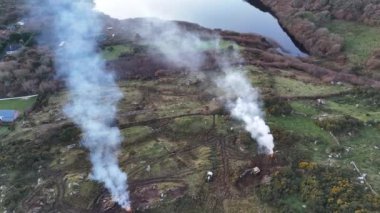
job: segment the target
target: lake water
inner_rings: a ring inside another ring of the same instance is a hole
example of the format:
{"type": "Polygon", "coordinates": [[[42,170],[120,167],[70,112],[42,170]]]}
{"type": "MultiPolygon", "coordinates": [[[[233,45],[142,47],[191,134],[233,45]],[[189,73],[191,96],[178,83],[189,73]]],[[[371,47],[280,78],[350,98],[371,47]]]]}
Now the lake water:
{"type": "Polygon", "coordinates": [[[121,19],[144,17],[152,17],[167,20],[174,20],[185,21],[195,23],[208,28],[216,28],[244,33],[256,33],[273,39],[281,45],[283,51],[295,56],[304,56],[305,54],[300,51],[287,34],[280,26],[276,18],[269,13],[261,11],[243,0],[95,0],[96,10],[100,11],[114,18],[121,19]]]}

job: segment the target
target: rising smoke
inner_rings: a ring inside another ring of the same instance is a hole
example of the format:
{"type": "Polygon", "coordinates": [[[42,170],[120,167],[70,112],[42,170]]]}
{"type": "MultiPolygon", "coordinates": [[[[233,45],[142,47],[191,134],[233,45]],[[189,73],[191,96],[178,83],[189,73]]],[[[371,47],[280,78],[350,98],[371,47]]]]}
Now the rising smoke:
{"type": "Polygon", "coordinates": [[[89,0],[47,0],[43,2],[37,2],[42,7],[42,12],[48,12],[51,16],[53,23],[51,39],[56,41],[55,60],[57,70],[60,76],[64,77],[69,93],[69,102],[64,109],[65,114],[77,124],[81,129],[83,133],[82,143],[90,152],[90,159],[93,166],[92,169],[91,178],[104,184],[112,195],[113,200],[126,209],[130,207],[130,203],[127,182],[127,175],[119,169],[117,156],[121,139],[119,128],[111,126],[114,122],[117,110],[117,103],[123,97],[116,83],[112,74],[106,71],[104,62],[96,52],[96,38],[100,35],[101,23],[93,9],[93,3],[89,0]]]}
{"type": "Polygon", "coordinates": [[[246,130],[250,133],[251,137],[257,141],[259,148],[259,152],[267,154],[273,154],[274,142],[269,127],[264,120],[264,114],[260,106],[259,95],[257,89],[253,88],[250,82],[243,72],[235,69],[233,64],[240,64],[244,61],[236,48],[229,49],[223,48],[222,41],[217,34],[205,35],[200,32],[190,31],[174,22],[165,22],[158,20],[150,20],[149,23],[140,28],[138,33],[142,36],[147,44],[158,50],[164,55],[166,60],[170,62],[187,68],[192,71],[200,71],[202,64],[207,60],[203,50],[207,49],[214,51],[217,65],[222,72],[219,76],[214,79],[214,83],[221,94],[220,99],[224,101],[228,109],[233,117],[243,122],[246,130]]]}
{"type": "Polygon", "coordinates": [[[227,107],[230,111],[233,117],[244,122],[245,128],[257,142],[259,147],[259,151],[268,154],[273,154],[274,143],[273,142],[273,137],[270,133],[270,128],[266,124],[263,118],[263,113],[260,107],[259,103],[259,95],[257,90],[253,88],[244,73],[240,72],[236,72],[228,71],[224,70],[224,76],[217,78],[215,82],[219,89],[220,89],[225,93],[224,98],[226,102],[227,107]]]}
{"type": "Polygon", "coordinates": [[[146,21],[142,21],[137,30],[138,34],[143,38],[143,42],[154,51],[158,51],[162,53],[166,62],[179,66],[183,66],[193,71],[198,71],[204,62],[204,57],[198,51],[211,46],[216,47],[217,45],[216,40],[211,40],[206,46],[205,43],[198,34],[185,30],[175,23],[151,18],[153,19],[146,19],[146,21]]]}

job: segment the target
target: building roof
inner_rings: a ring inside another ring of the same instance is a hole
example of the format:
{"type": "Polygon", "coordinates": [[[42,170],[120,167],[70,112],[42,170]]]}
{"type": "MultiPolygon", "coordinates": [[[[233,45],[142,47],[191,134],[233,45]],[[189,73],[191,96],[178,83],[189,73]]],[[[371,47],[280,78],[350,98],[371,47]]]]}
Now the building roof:
{"type": "Polygon", "coordinates": [[[15,110],[0,110],[0,121],[5,122],[13,122],[18,118],[19,114],[19,112],[15,110]]]}
{"type": "Polygon", "coordinates": [[[17,43],[13,43],[15,44],[10,44],[6,47],[6,51],[16,51],[20,49],[21,47],[22,49],[22,45],[17,43]]]}

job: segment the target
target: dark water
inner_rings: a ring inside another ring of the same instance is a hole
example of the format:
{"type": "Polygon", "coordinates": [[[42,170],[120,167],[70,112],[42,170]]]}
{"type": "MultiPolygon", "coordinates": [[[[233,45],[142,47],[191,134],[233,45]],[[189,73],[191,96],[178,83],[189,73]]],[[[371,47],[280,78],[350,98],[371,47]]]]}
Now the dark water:
{"type": "Polygon", "coordinates": [[[281,45],[283,51],[295,56],[304,56],[305,54],[300,51],[291,39],[281,27],[276,19],[270,14],[262,11],[242,0],[95,0],[96,5],[96,9],[115,18],[121,19],[143,17],[153,17],[168,20],[176,20],[192,22],[208,28],[216,28],[244,33],[256,33],[271,38],[281,45]]]}

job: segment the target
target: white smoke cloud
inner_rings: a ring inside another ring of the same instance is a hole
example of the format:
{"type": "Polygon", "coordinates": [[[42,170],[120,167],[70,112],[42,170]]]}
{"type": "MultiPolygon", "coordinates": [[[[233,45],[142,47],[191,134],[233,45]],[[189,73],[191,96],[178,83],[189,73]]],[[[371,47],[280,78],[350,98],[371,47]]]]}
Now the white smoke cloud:
{"type": "Polygon", "coordinates": [[[106,71],[104,62],[96,52],[96,38],[100,35],[101,23],[93,9],[93,3],[89,0],[47,0],[42,2],[38,2],[42,11],[51,15],[53,27],[53,35],[48,35],[56,41],[55,61],[57,70],[60,76],[64,78],[69,92],[70,101],[66,106],[64,110],[65,114],[77,124],[81,129],[83,133],[83,138],[82,143],[90,152],[90,160],[93,166],[92,169],[91,178],[104,184],[111,194],[114,201],[124,208],[130,208],[129,194],[127,184],[127,175],[119,168],[117,159],[119,147],[121,142],[121,137],[119,129],[112,126],[116,116],[118,101],[123,97],[117,85],[112,74],[106,71]]]}
{"type": "Polygon", "coordinates": [[[260,107],[259,94],[257,90],[253,88],[244,73],[240,72],[225,71],[225,75],[217,78],[215,81],[217,86],[224,92],[224,99],[226,100],[227,106],[231,113],[233,117],[244,122],[246,131],[250,133],[252,138],[256,140],[258,144],[260,152],[268,154],[273,154],[273,150],[274,146],[273,137],[270,133],[270,128],[266,124],[263,118],[263,113],[260,107]]]}
{"type": "Polygon", "coordinates": [[[200,54],[199,55],[199,50],[204,49],[210,46],[216,47],[216,40],[209,42],[206,47],[204,40],[200,38],[200,36],[196,34],[182,29],[174,22],[165,21],[158,19],[151,19],[146,19],[150,21],[143,22],[141,26],[137,30],[138,34],[143,38],[143,42],[151,47],[156,51],[162,52],[166,60],[166,61],[175,65],[182,66],[186,67],[194,71],[199,69],[204,61],[204,57],[200,54]]]}
{"type": "Polygon", "coordinates": [[[206,58],[202,50],[208,49],[216,52],[216,63],[223,73],[214,80],[217,89],[222,92],[221,98],[225,101],[227,107],[234,118],[243,122],[246,130],[250,133],[251,137],[257,141],[259,147],[259,151],[268,154],[273,154],[274,144],[273,136],[271,135],[269,126],[265,124],[264,114],[260,106],[259,93],[252,85],[244,73],[233,67],[232,64],[241,63],[245,60],[240,55],[236,48],[231,49],[221,52],[222,46],[222,42],[218,35],[211,35],[205,36],[195,32],[186,30],[182,27],[173,22],[165,22],[152,20],[139,29],[139,33],[147,44],[160,51],[168,61],[187,68],[193,71],[199,71],[206,58]]]}

